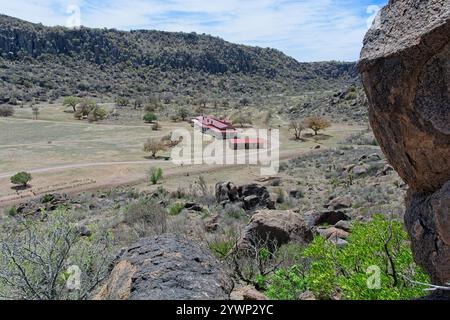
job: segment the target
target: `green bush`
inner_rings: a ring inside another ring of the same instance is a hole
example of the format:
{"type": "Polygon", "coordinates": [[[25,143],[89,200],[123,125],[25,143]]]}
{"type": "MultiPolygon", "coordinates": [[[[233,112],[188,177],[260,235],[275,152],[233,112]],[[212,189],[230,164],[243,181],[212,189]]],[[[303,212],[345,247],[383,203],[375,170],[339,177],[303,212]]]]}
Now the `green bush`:
{"type": "Polygon", "coordinates": [[[186,206],[182,203],[176,203],[169,207],[168,211],[169,215],[174,216],[178,215],[182,212],[185,207],[186,206]]]}
{"type": "Polygon", "coordinates": [[[32,180],[32,175],[26,172],[20,172],[10,178],[11,183],[15,185],[19,185],[23,187],[27,187],[29,182],[32,180]]]}
{"type": "Polygon", "coordinates": [[[143,120],[147,123],[152,123],[156,121],[157,121],[157,117],[154,113],[150,112],[144,115],[143,120]]]}
{"type": "Polygon", "coordinates": [[[304,274],[303,275],[300,268],[297,264],[287,269],[282,268],[276,271],[268,280],[267,289],[265,293],[268,298],[276,300],[296,300],[301,293],[307,290],[307,283],[304,274]]]}
{"type": "Polygon", "coordinates": [[[318,298],[330,299],[336,291],[341,291],[343,299],[356,300],[387,300],[408,299],[422,296],[424,287],[411,283],[407,279],[424,283],[428,282],[427,276],[423,272],[414,262],[407,239],[407,235],[400,222],[387,220],[381,216],[375,216],[373,220],[366,224],[359,223],[355,224],[347,244],[344,248],[339,249],[333,244],[319,237],[315,238],[304,253],[305,257],[310,258],[312,262],[306,280],[309,288],[318,298]],[[376,289],[368,289],[368,278],[373,275],[370,270],[374,267],[380,269],[380,287],[376,289]]]}
{"type": "Polygon", "coordinates": [[[152,168],[150,171],[149,175],[149,179],[152,184],[155,185],[162,179],[163,175],[163,170],[160,168],[152,168]]]}

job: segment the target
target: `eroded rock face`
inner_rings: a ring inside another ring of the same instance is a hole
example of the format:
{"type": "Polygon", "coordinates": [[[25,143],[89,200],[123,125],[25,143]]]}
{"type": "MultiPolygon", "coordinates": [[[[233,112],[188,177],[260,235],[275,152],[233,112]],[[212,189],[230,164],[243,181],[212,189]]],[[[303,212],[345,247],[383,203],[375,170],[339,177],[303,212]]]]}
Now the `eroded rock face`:
{"type": "Polygon", "coordinates": [[[219,263],[215,258],[195,244],[181,236],[175,235],[163,235],[153,238],[144,239],[126,250],[114,268],[107,282],[95,298],[99,300],[200,300],[221,300],[228,299],[234,284],[231,279],[222,269],[219,263]]]}
{"type": "Polygon", "coordinates": [[[430,275],[434,284],[443,284],[450,281],[450,156],[450,2],[446,0],[391,0],[388,6],[382,10],[374,25],[366,36],[359,66],[370,105],[369,114],[371,125],[383,151],[388,160],[410,188],[407,199],[406,224],[411,240],[415,259],[430,275]]]}

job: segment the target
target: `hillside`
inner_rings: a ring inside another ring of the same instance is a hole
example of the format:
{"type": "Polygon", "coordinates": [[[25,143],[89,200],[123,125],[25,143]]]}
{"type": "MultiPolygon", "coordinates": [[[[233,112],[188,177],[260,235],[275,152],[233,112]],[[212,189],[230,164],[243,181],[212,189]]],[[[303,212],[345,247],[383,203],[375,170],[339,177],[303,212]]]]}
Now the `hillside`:
{"type": "Polygon", "coordinates": [[[233,44],[212,36],[189,33],[175,33],[141,30],[128,32],[113,30],[84,28],[73,30],[62,27],[48,27],[0,15],[0,104],[17,100],[29,101],[35,98],[41,101],[53,100],[66,95],[116,96],[143,97],[154,94],[172,94],[176,97],[195,97],[206,95],[211,98],[230,98],[235,99],[257,95],[292,94],[302,91],[340,89],[354,82],[358,77],[354,63],[327,62],[309,63],[300,63],[277,50],[233,44]]]}

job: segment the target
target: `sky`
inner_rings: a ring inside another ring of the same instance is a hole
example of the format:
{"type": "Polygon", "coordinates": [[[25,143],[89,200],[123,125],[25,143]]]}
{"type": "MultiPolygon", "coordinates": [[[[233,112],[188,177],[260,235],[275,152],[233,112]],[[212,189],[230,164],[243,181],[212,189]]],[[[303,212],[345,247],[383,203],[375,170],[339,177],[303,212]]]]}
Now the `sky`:
{"type": "Polygon", "coordinates": [[[204,33],[220,37],[231,42],[255,46],[275,48],[300,61],[323,61],[327,60],[354,61],[358,59],[364,36],[380,8],[387,4],[388,0],[13,0],[0,0],[0,13],[49,26],[59,25],[68,26],[82,25],[87,27],[114,28],[121,30],[148,29],[204,33]]]}

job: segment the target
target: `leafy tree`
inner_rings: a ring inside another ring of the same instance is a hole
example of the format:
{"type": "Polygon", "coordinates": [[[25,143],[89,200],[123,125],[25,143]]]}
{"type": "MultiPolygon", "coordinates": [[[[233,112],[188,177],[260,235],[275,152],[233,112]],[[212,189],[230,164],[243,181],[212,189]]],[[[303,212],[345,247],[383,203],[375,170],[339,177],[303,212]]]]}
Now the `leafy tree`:
{"type": "Polygon", "coordinates": [[[73,108],[73,112],[76,112],[76,107],[80,100],[79,98],[72,96],[67,96],[69,97],[65,97],[63,101],[63,106],[65,106],[73,108]]]}
{"type": "Polygon", "coordinates": [[[13,115],[14,113],[14,107],[5,105],[1,105],[3,106],[0,106],[0,117],[9,117],[13,115]]]}
{"type": "Polygon", "coordinates": [[[28,184],[32,179],[32,177],[30,173],[24,172],[20,172],[13,176],[12,176],[10,180],[12,184],[17,185],[19,185],[25,188],[29,185],[28,184]]]}
{"type": "Polygon", "coordinates": [[[241,106],[248,106],[250,103],[250,99],[245,97],[245,98],[240,99],[239,102],[241,106]]]}
{"type": "Polygon", "coordinates": [[[153,113],[149,112],[144,115],[143,120],[147,123],[152,123],[156,121],[157,121],[157,116],[153,113]]]}
{"type": "Polygon", "coordinates": [[[239,113],[234,116],[231,119],[233,123],[238,124],[241,128],[248,124],[252,124],[252,118],[250,114],[241,114],[239,113]]]}
{"type": "Polygon", "coordinates": [[[189,113],[187,109],[183,107],[182,107],[177,110],[177,114],[178,118],[182,121],[184,121],[189,117],[189,113]]]}
{"type": "Polygon", "coordinates": [[[162,179],[163,175],[163,171],[162,169],[158,167],[159,168],[152,168],[149,173],[149,181],[154,185],[155,185],[162,179]]]}
{"type": "Polygon", "coordinates": [[[312,262],[306,279],[309,289],[315,293],[316,297],[328,299],[332,297],[333,293],[337,290],[341,291],[345,299],[381,300],[402,299],[410,299],[422,296],[424,287],[411,283],[409,279],[419,282],[426,283],[428,278],[420,268],[414,263],[406,232],[404,231],[401,223],[396,221],[387,221],[383,216],[375,216],[373,220],[367,224],[356,223],[348,240],[348,244],[342,249],[320,237],[316,238],[304,252],[306,258],[310,258],[312,262]],[[368,280],[374,270],[380,270],[380,287],[374,289],[368,288],[368,280]]]}
{"type": "Polygon", "coordinates": [[[331,127],[331,123],[327,120],[323,118],[315,116],[316,117],[310,117],[305,120],[305,126],[310,129],[314,131],[315,135],[318,135],[319,130],[320,131],[328,128],[331,127]]]}
{"type": "Polygon", "coordinates": [[[301,137],[302,133],[306,128],[303,122],[301,121],[291,121],[289,127],[290,130],[294,132],[293,133],[295,140],[301,140],[301,137]]]}

